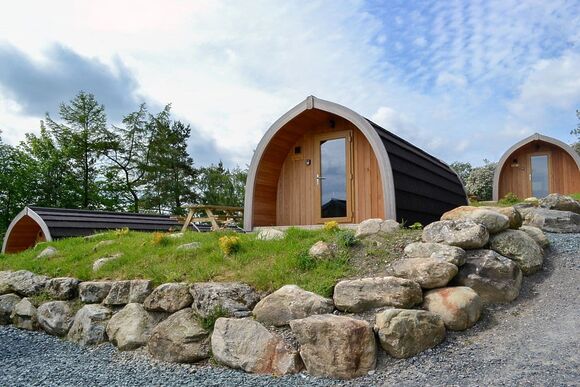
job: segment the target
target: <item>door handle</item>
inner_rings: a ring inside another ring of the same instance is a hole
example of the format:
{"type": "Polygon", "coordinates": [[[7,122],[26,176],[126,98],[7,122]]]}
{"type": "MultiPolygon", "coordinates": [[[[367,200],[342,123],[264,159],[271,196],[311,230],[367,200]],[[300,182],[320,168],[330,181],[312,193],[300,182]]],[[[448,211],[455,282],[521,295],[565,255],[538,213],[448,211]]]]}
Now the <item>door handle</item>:
{"type": "Polygon", "coordinates": [[[323,180],[327,178],[322,176],[321,177],[318,173],[317,176],[315,178],[317,181],[317,185],[319,185],[321,180],[323,180]]]}

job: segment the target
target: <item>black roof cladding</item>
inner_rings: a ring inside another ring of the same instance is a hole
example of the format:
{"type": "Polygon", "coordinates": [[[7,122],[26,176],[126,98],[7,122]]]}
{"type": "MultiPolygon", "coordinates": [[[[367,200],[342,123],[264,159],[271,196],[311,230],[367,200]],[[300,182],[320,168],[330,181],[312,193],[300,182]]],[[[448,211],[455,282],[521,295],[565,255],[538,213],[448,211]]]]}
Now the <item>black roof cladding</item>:
{"type": "Polygon", "coordinates": [[[408,142],[367,119],[379,135],[388,154],[393,175],[395,194],[397,221],[404,222],[408,225],[418,222],[424,225],[439,220],[441,214],[458,206],[468,204],[464,188],[457,174],[445,163],[408,142]]]}
{"type": "Polygon", "coordinates": [[[30,209],[40,216],[47,226],[53,239],[68,237],[83,236],[92,234],[96,232],[115,229],[127,228],[131,230],[148,232],[159,231],[179,230],[181,226],[177,221],[172,219],[167,215],[156,215],[129,213],[122,213],[98,211],[69,209],[37,207],[30,206],[30,209]]]}

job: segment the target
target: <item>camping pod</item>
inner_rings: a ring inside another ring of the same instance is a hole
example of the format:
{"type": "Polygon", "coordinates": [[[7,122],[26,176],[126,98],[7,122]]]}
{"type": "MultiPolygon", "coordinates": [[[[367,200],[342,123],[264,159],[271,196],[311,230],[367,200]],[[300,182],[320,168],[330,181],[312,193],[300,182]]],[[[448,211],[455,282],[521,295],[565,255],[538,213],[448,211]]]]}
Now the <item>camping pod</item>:
{"type": "Polygon", "coordinates": [[[281,117],[268,129],[255,150],[248,173],[244,214],[244,228],[249,231],[257,227],[274,226],[305,226],[322,224],[328,221],[343,223],[359,223],[368,218],[393,219],[408,225],[418,222],[424,225],[439,219],[444,212],[467,203],[466,191],[456,173],[445,163],[344,106],[310,96],[281,117]]]}
{"type": "Polygon", "coordinates": [[[1,253],[13,253],[22,251],[35,246],[38,242],[48,242],[58,239],[69,237],[87,236],[99,232],[110,230],[126,228],[131,230],[148,232],[157,231],[168,231],[174,229],[180,229],[181,225],[175,220],[168,216],[130,213],[123,213],[68,209],[33,207],[27,207],[17,215],[10,224],[5,235],[1,253]]]}
{"type": "Polygon", "coordinates": [[[571,147],[560,140],[536,133],[515,144],[505,152],[498,163],[494,174],[493,187],[493,200],[499,200],[510,192],[522,199],[530,197],[542,198],[551,193],[569,194],[580,192],[580,157],[571,147]]]}

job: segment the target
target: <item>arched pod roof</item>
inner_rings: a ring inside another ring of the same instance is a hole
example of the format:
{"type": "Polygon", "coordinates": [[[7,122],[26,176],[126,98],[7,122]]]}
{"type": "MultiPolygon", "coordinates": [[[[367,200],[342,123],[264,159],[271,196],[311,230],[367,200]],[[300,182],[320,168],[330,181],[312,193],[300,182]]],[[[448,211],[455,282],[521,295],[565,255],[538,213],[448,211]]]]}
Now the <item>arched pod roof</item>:
{"type": "Polygon", "coordinates": [[[458,205],[467,204],[467,199],[464,188],[456,173],[445,163],[379,126],[350,109],[332,102],[309,96],[306,100],[294,107],[272,124],[257,146],[250,165],[246,186],[244,228],[249,231],[253,228],[254,200],[258,171],[260,164],[269,144],[280,131],[309,110],[317,110],[333,114],[349,121],[363,134],[369,143],[378,163],[384,197],[384,213],[386,218],[411,221],[416,220],[425,224],[439,218],[442,213],[458,205]]]}
{"type": "Polygon", "coordinates": [[[580,170],[580,156],[567,144],[557,139],[537,133],[534,134],[516,143],[505,152],[500,159],[494,172],[493,185],[493,200],[495,201],[499,200],[499,183],[501,175],[501,172],[505,164],[511,155],[519,149],[534,141],[541,141],[559,147],[571,156],[580,170]]]}
{"type": "MultiPolygon", "coordinates": [[[[137,231],[165,231],[182,228],[178,222],[165,215],[154,215],[83,210],[36,207],[27,207],[16,216],[7,229],[2,248],[3,253],[12,251],[11,246],[17,243],[14,231],[22,222],[33,220],[41,230],[46,241],[69,237],[85,236],[102,231],[125,228],[137,231]]],[[[34,242],[34,236],[25,235],[25,230],[21,231],[28,242],[34,242]]],[[[30,228],[30,232],[34,232],[35,228],[30,228]]],[[[25,248],[32,247],[33,245],[24,246],[25,248]]]]}

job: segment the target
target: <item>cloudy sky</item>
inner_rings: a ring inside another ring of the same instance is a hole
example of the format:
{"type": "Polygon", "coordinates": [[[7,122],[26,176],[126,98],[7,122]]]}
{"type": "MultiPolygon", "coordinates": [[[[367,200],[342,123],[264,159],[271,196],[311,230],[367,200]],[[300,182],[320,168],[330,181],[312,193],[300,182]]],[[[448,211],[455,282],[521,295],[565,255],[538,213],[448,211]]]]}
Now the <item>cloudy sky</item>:
{"type": "Polygon", "coordinates": [[[71,99],[80,90],[91,92],[105,105],[111,124],[146,101],[154,110],[171,101],[175,116],[193,125],[190,152],[199,165],[223,159],[229,165],[247,165],[262,134],[281,115],[310,94],[345,105],[446,161],[460,160],[480,164],[482,159],[497,160],[510,144],[537,131],[572,143],[570,132],[577,124],[575,112],[580,106],[580,0],[422,1],[314,1],[222,1],[218,0],[198,1],[52,1],[0,0],[0,127],[4,141],[15,144],[29,131],[36,131],[46,111],[56,116],[58,105],[71,99]]]}

